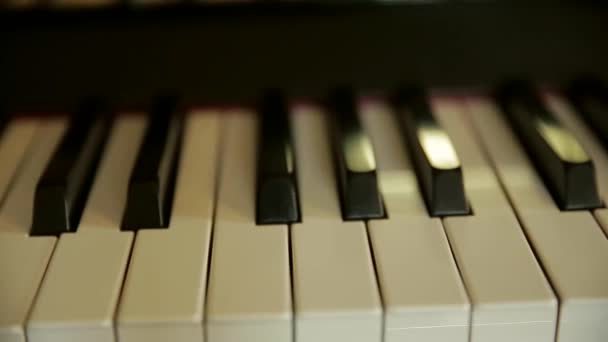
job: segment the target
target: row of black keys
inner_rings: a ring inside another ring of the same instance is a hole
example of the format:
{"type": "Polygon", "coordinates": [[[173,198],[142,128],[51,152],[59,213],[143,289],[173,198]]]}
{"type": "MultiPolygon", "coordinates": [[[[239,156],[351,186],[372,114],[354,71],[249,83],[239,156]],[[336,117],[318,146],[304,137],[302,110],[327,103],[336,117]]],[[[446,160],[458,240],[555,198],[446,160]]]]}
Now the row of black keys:
{"type": "MultiPolygon", "coordinates": [[[[111,126],[111,112],[99,102],[88,102],[73,116],[68,130],[54,154],[36,188],[31,235],[53,235],[76,230],[83,209],[111,126]]],[[[554,140],[546,139],[540,126],[555,130],[566,130],[547,109],[533,86],[526,83],[512,83],[500,89],[497,99],[560,208],[565,210],[594,208],[600,206],[592,161],[587,158],[570,159],[559,152],[554,140]]],[[[155,100],[149,113],[150,121],[130,179],[122,229],[159,228],[167,227],[169,221],[182,134],[183,116],[175,98],[163,97],[155,100]]],[[[432,139],[424,140],[422,136],[448,137],[435,119],[425,91],[417,87],[401,87],[391,99],[400,123],[430,216],[466,215],[470,213],[463,184],[462,173],[457,156],[435,158],[429,153],[437,153],[437,146],[425,146],[434,143],[432,139]]],[[[325,104],[330,116],[336,175],[338,180],[342,214],[346,221],[387,217],[378,186],[375,162],[369,147],[369,140],[358,117],[357,95],[352,89],[342,88],[332,92],[325,104]]],[[[256,215],[257,224],[293,223],[300,220],[295,161],[288,116],[290,107],[284,93],[275,90],[266,92],[257,109],[261,117],[258,153],[256,215]]],[[[593,82],[575,86],[570,93],[572,101],[608,147],[608,91],[602,84],[593,82]]],[[[451,147],[438,153],[454,153],[451,147]]],[[[450,144],[449,138],[440,145],[450,144]]]]}
{"type": "MultiPolygon", "coordinates": [[[[546,107],[533,85],[525,82],[511,82],[500,88],[496,95],[498,101],[560,209],[565,210],[581,210],[595,208],[602,206],[598,193],[593,162],[588,156],[562,154],[565,141],[559,141],[559,137],[569,136],[571,144],[575,138],[546,107]]],[[[461,166],[455,153],[448,136],[436,120],[424,90],[417,87],[402,87],[391,98],[391,103],[398,118],[429,214],[434,216],[466,215],[471,212],[465,193],[461,166]],[[441,154],[441,158],[433,158],[433,153],[441,154]],[[442,142],[437,137],[446,137],[442,142]]],[[[343,88],[333,92],[325,104],[331,116],[331,133],[343,220],[360,220],[387,217],[378,186],[373,154],[364,142],[367,138],[358,116],[357,96],[352,90],[343,88]]],[[[288,121],[288,106],[280,93],[267,97],[260,109],[262,116],[262,139],[259,151],[258,173],[257,224],[297,222],[300,217],[295,169],[288,154],[293,151],[288,121]]],[[[571,100],[608,148],[608,90],[600,81],[584,80],[573,85],[569,91],[571,100]]]]}

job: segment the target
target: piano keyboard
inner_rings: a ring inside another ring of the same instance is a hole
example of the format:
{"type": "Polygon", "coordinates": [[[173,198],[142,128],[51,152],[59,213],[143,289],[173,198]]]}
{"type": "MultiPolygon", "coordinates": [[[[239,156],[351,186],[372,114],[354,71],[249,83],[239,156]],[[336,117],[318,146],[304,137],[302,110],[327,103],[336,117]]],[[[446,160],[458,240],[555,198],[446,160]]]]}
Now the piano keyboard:
{"type": "Polygon", "coordinates": [[[432,93],[416,87],[403,87],[392,94],[372,96],[341,87],[320,101],[292,99],[278,90],[269,90],[255,106],[183,108],[175,97],[158,97],[148,111],[111,114],[101,102],[86,102],[72,117],[16,116],[4,124],[0,138],[0,327],[1,342],[117,341],[302,342],[466,342],[604,342],[608,340],[608,210],[603,207],[608,198],[608,91],[600,84],[582,83],[566,90],[549,90],[514,82],[498,90],[495,95],[432,93]]]}

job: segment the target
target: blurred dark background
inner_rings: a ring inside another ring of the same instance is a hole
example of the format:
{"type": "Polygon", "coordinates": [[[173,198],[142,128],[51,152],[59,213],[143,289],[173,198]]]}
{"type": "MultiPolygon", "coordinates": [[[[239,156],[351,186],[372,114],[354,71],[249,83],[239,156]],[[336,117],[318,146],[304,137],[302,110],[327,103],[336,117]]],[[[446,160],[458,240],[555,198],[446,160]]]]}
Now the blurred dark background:
{"type": "Polygon", "coordinates": [[[560,84],[585,73],[606,79],[608,75],[608,5],[597,1],[414,1],[382,2],[360,1],[300,2],[221,2],[187,3],[146,1],[127,3],[77,3],[83,0],[56,0],[17,6],[7,5],[0,12],[0,104],[12,111],[62,111],[89,95],[104,96],[120,106],[138,107],[160,90],[175,90],[191,103],[247,101],[258,96],[261,90],[270,86],[280,87],[295,96],[317,96],[337,84],[349,84],[368,91],[380,91],[405,80],[441,88],[478,89],[493,85],[509,77],[527,78],[545,84],[560,84]]]}

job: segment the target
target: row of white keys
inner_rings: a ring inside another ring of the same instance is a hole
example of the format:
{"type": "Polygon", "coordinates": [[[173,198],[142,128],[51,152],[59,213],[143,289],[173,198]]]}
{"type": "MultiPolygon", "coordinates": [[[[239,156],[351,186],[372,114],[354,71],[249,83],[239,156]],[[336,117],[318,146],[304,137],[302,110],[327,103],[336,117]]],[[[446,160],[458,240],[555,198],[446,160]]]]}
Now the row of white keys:
{"type": "Polygon", "coordinates": [[[134,234],[119,230],[126,199],[126,188],[146,127],[146,117],[139,115],[120,117],[115,125],[77,233],[61,236],[28,324],[29,341],[62,341],[66,340],[115,341],[115,320],[120,341],[148,341],[174,339],[185,341],[200,341],[202,337],[202,314],[213,196],[215,157],[219,133],[217,116],[212,113],[188,113],[187,123],[173,209],[173,219],[169,229],[160,231],[142,231],[138,233],[130,266],[129,259],[134,234]],[[128,264],[129,274],[123,287],[123,280],[128,264]]]}
{"type": "MultiPolygon", "coordinates": [[[[114,320],[118,321],[120,340],[151,340],[142,332],[160,337],[197,341],[202,340],[202,317],[210,223],[213,199],[213,187],[218,135],[217,117],[211,113],[191,113],[188,117],[186,134],[174,205],[174,220],[164,236],[162,245],[153,245],[153,256],[134,254],[130,271],[133,279],[128,279],[121,300],[121,310],[115,318],[116,309],[131,248],[132,233],[119,231],[126,198],[126,187],[146,126],[146,118],[141,115],[122,115],[114,126],[77,233],[61,235],[36,299],[32,301],[56,238],[26,238],[30,241],[52,241],[42,263],[31,248],[25,250],[23,257],[37,262],[36,275],[29,271],[27,279],[15,276],[8,284],[8,294],[22,294],[16,290],[19,286],[29,291],[12,302],[12,310],[2,319],[13,325],[8,331],[17,342],[26,338],[21,326],[27,325],[28,341],[62,341],[66,340],[115,341],[114,320]],[[168,253],[160,264],[154,259],[163,248],[168,253]],[[151,284],[151,275],[157,275],[161,282],[151,284]],[[28,322],[24,323],[28,310],[30,310],[28,322]],[[147,279],[142,285],[142,274],[147,279]]],[[[38,142],[31,156],[36,162],[29,161],[24,167],[25,176],[19,177],[15,187],[21,190],[27,186],[33,189],[43,167],[61,136],[60,125],[55,124],[53,129],[40,132],[42,142],[38,142]]],[[[150,240],[144,239],[139,250],[150,251],[150,240]]],[[[11,196],[12,201],[26,201],[20,196],[11,196]]],[[[23,231],[27,233],[27,225],[23,224],[23,231]]]]}
{"type": "MultiPolygon", "coordinates": [[[[450,136],[463,163],[466,191],[475,212],[473,216],[450,218],[446,220],[446,228],[473,304],[471,337],[472,341],[487,341],[516,339],[526,341],[551,340],[554,334],[555,300],[547,283],[533,256],[492,171],[485,161],[480,150],[471,145],[471,133],[463,122],[462,107],[458,102],[447,99],[434,103],[436,114],[450,136]],[[508,273],[498,272],[498,265],[518,270],[523,276],[518,282],[513,282],[508,273]]],[[[370,132],[377,141],[377,146],[389,151],[402,142],[389,136],[398,136],[396,125],[390,114],[375,111],[369,117],[370,132]]],[[[386,246],[390,241],[397,249],[399,238],[381,240],[385,245],[374,249],[378,269],[381,279],[404,274],[395,269],[383,275],[383,260],[377,257],[392,250],[386,246]]],[[[388,174],[385,165],[396,162],[395,155],[405,155],[405,151],[394,151],[383,158],[383,152],[377,153],[381,179],[388,174]]],[[[413,282],[409,277],[408,281],[407,285],[416,284],[433,299],[443,298],[431,282],[413,282]]],[[[454,333],[445,329],[447,334],[431,335],[433,329],[426,329],[429,340],[454,339],[454,333]]],[[[385,200],[391,201],[390,192],[400,188],[393,186],[383,188],[385,200]]],[[[389,220],[373,222],[372,226],[397,221],[389,212],[389,220]]],[[[441,250],[442,244],[435,242],[435,246],[425,248],[425,252],[441,250]]],[[[408,292],[426,300],[427,305],[433,302],[409,288],[408,292]]],[[[468,313],[462,331],[466,332],[463,336],[467,339],[468,327],[468,313]]],[[[416,251],[415,246],[420,246],[420,239],[414,239],[411,250],[416,251]]],[[[402,161],[402,166],[395,169],[405,171],[410,168],[402,161]]],[[[389,291],[383,283],[383,293],[386,301],[389,291]]],[[[390,303],[386,303],[388,322],[390,315],[390,303]]],[[[444,269],[436,268],[437,272],[442,271],[444,275],[451,275],[444,269]]],[[[372,238],[379,234],[377,230],[371,230],[372,238]]],[[[452,279],[458,278],[457,272],[452,272],[452,279]]],[[[409,260],[401,256],[392,260],[409,260]]],[[[434,330],[441,333],[440,323],[434,330]]],[[[422,260],[424,256],[418,255],[414,260],[422,260]]],[[[448,260],[452,259],[447,246],[448,260]]],[[[403,211],[392,211],[396,216],[403,211]]],[[[425,210],[418,215],[426,216],[425,210]]],[[[406,213],[415,218],[415,213],[406,213]]],[[[401,228],[402,235],[407,229],[401,228]]],[[[397,283],[392,279],[388,284],[397,283]]],[[[441,287],[445,290],[451,287],[441,287]]]]}
{"type": "Polygon", "coordinates": [[[362,104],[362,120],[371,137],[377,159],[379,183],[388,214],[388,219],[369,221],[369,231],[384,307],[385,324],[384,341],[389,342],[411,341],[430,342],[451,341],[456,342],[469,340],[470,304],[453,257],[440,220],[429,217],[418,187],[413,168],[409,163],[397,120],[387,104],[378,100],[369,99],[362,104]]]}
{"type": "Polygon", "coordinates": [[[362,221],[346,222],[342,220],[333,169],[326,117],[320,108],[310,104],[301,103],[295,106],[291,117],[294,137],[299,179],[300,201],[302,208],[302,222],[291,226],[292,265],[295,318],[295,340],[299,342],[328,342],[333,341],[380,342],[382,337],[382,307],[365,225],[362,221]]]}
{"type": "Polygon", "coordinates": [[[495,105],[490,100],[483,98],[469,98],[467,102],[468,112],[484,145],[488,150],[496,170],[516,210],[526,234],[558,297],[560,303],[557,330],[557,342],[585,341],[594,342],[605,341],[608,336],[608,327],[605,323],[608,317],[608,241],[589,212],[559,212],[538,177],[524,177],[529,186],[526,195],[516,177],[533,175],[534,171],[526,161],[522,150],[517,144],[514,136],[495,105]],[[537,184],[530,184],[533,180],[537,184]],[[532,203],[529,198],[535,199],[532,203]]]}
{"type": "Polygon", "coordinates": [[[466,108],[460,99],[437,97],[433,104],[435,115],[452,140],[463,167],[465,190],[473,211],[473,215],[444,218],[445,227],[472,303],[471,342],[490,341],[512,341],[547,342],[554,341],[557,315],[557,301],[520,227],[493,171],[474,138],[474,132],[466,117],[466,108]]]}
{"type": "Polygon", "coordinates": [[[7,167],[5,177],[10,178],[12,172],[15,177],[5,198],[0,213],[0,280],[0,340],[10,342],[26,342],[25,325],[32,304],[56,242],[56,237],[28,237],[31,220],[31,212],[36,184],[55,148],[62,137],[68,123],[64,119],[52,119],[42,119],[38,122],[23,122],[9,134],[4,135],[0,150],[7,159],[2,161],[7,167]]]}
{"type": "Polygon", "coordinates": [[[186,342],[203,341],[203,312],[206,290],[215,190],[215,175],[217,165],[221,124],[219,113],[209,110],[193,111],[186,117],[184,139],[182,146],[170,223],[168,229],[158,230],[154,229],[138,231],[134,245],[128,274],[125,283],[117,316],[118,328],[118,339],[122,342],[136,342],[175,341],[186,342]]]}
{"type": "Polygon", "coordinates": [[[292,341],[292,308],[288,235],[288,228],[284,225],[255,226],[255,173],[257,125],[256,117],[251,113],[244,110],[235,110],[223,113],[224,123],[222,146],[222,163],[219,178],[219,184],[215,222],[213,233],[206,307],[206,341],[212,342],[261,341],[292,341]]]}
{"type": "Polygon", "coordinates": [[[61,235],[32,309],[27,326],[28,340],[32,342],[47,341],[64,341],[77,340],[97,342],[114,340],[113,319],[129,257],[133,236],[132,232],[120,232],[120,226],[126,199],[126,190],[130,174],[146,128],[146,118],[142,115],[125,115],[118,118],[113,127],[80,222],[77,232],[61,235]]]}
{"type": "MultiPolygon", "coordinates": [[[[608,174],[608,152],[598,139],[595,134],[586,123],[584,123],[581,117],[565,98],[555,93],[548,93],[544,96],[548,106],[564,125],[566,125],[581,143],[587,152],[589,153],[594,164],[596,175],[596,182],[598,186],[601,198],[605,204],[608,203],[608,179],[604,176],[608,174]]],[[[602,208],[594,210],[594,214],[596,218],[600,223],[607,235],[608,233],[608,209],[602,208]]]]}

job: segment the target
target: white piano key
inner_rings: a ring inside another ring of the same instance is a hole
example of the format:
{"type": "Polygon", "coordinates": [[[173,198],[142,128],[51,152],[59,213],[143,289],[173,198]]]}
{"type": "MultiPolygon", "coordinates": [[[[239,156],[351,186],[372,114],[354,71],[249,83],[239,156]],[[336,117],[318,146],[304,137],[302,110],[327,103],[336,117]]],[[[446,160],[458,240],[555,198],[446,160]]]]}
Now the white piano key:
{"type": "Polygon", "coordinates": [[[142,341],[150,342],[171,340],[178,341],[201,341],[203,337],[203,310],[205,301],[215,186],[215,173],[221,126],[220,113],[209,110],[196,110],[186,115],[184,138],[178,169],[175,194],[169,228],[162,230],[140,230],[137,235],[117,317],[119,340],[123,342],[142,341]]]}
{"type": "Polygon", "coordinates": [[[292,112],[292,126],[294,132],[303,223],[291,225],[292,261],[295,316],[295,340],[300,341],[331,341],[340,340],[373,342],[380,341],[382,334],[382,309],[364,222],[342,222],[328,132],[328,123],[320,108],[310,104],[297,104],[292,112]]]}
{"type": "Polygon", "coordinates": [[[222,113],[212,110],[196,110],[188,114],[182,146],[171,217],[170,228],[178,230],[197,230],[201,227],[210,225],[212,220],[215,201],[216,173],[222,124],[221,117],[222,113]]]}
{"type": "Polygon", "coordinates": [[[449,217],[444,220],[447,233],[473,305],[471,335],[471,342],[497,342],[508,341],[549,342],[554,341],[557,315],[557,303],[550,286],[527,243],[526,239],[512,213],[491,215],[477,215],[465,217],[449,217]]]}
{"type": "Polygon", "coordinates": [[[606,341],[608,337],[608,274],[608,241],[589,212],[570,212],[556,213],[521,212],[520,217],[528,235],[535,247],[537,255],[544,267],[560,300],[560,310],[557,342],[572,342],[576,341],[597,342],[606,341]]]}
{"type": "Polygon", "coordinates": [[[322,222],[327,220],[335,222],[341,215],[339,202],[337,200],[337,185],[333,168],[331,146],[327,131],[327,119],[322,109],[311,104],[302,103],[293,105],[290,118],[293,135],[297,169],[298,187],[300,198],[301,213],[306,216],[305,220],[307,223],[318,220],[322,222]]]}
{"type": "Polygon", "coordinates": [[[223,141],[221,163],[220,191],[217,203],[216,222],[229,222],[251,224],[255,221],[255,172],[257,132],[257,121],[253,113],[246,110],[232,110],[223,113],[224,118],[223,141]]]}
{"type": "Polygon", "coordinates": [[[206,309],[206,337],[208,342],[265,341],[291,341],[293,332],[292,319],[292,308],[288,238],[288,228],[283,225],[255,226],[254,204],[255,194],[255,159],[257,127],[255,117],[246,111],[224,113],[224,134],[215,226],[214,230],[206,309]]]}
{"type": "MultiPolygon", "coordinates": [[[[509,196],[513,201],[524,230],[560,302],[557,330],[557,342],[584,341],[605,341],[608,335],[605,322],[608,315],[608,274],[606,270],[608,266],[608,242],[589,212],[560,212],[540,184],[528,188],[528,196],[536,199],[537,206],[526,206],[524,201],[514,199],[520,195],[520,184],[505,179],[516,175],[505,171],[511,170],[512,165],[498,153],[509,149],[510,141],[498,139],[497,135],[506,128],[505,124],[496,121],[498,114],[486,98],[468,99],[470,113],[479,130],[486,130],[481,136],[483,144],[496,150],[490,156],[509,196]],[[548,209],[538,210],[543,207],[548,209]]],[[[519,164],[520,170],[527,174],[533,172],[530,165],[519,164]]],[[[510,150],[514,158],[522,158],[522,151],[510,150]]]]}
{"type": "Polygon", "coordinates": [[[9,122],[4,129],[0,142],[0,160],[2,160],[2,168],[0,168],[0,199],[4,198],[17,171],[25,158],[25,153],[30,144],[38,126],[38,120],[25,118],[23,119],[16,119],[9,122]]]}
{"type": "Polygon", "coordinates": [[[129,178],[137,156],[148,122],[147,117],[142,113],[121,113],[114,123],[99,164],[93,184],[78,227],[78,232],[106,231],[115,232],[120,228],[125,208],[129,178]]]}
{"type": "Polygon", "coordinates": [[[461,280],[440,220],[431,218],[404,219],[400,218],[369,222],[369,229],[385,310],[385,328],[384,337],[386,342],[410,341],[449,342],[469,341],[470,306],[467,294],[461,280]]]}
{"type": "Polygon", "coordinates": [[[471,328],[471,341],[554,341],[557,314],[557,301],[516,219],[499,183],[475,138],[475,133],[466,117],[466,108],[462,100],[455,98],[436,97],[433,101],[434,110],[442,125],[449,135],[463,164],[465,181],[465,189],[473,210],[473,215],[458,217],[449,217],[444,219],[445,228],[473,306],[471,328]],[[512,280],[512,274],[518,274],[516,281],[512,280]]]}
{"type": "Polygon", "coordinates": [[[122,277],[126,269],[131,242],[131,235],[99,234],[91,233],[87,234],[63,234],[58,242],[27,324],[28,342],[88,341],[95,342],[115,341],[112,320],[122,282],[122,277]]]}
{"type": "Polygon", "coordinates": [[[485,98],[480,97],[468,99],[465,104],[471,125],[476,128],[476,133],[482,141],[487,153],[491,159],[496,174],[502,183],[508,190],[508,196],[515,209],[548,211],[559,212],[558,208],[550,194],[545,187],[542,180],[533,168],[516,136],[496,105],[492,101],[485,98]]]}
{"type": "Polygon", "coordinates": [[[296,341],[307,342],[351,341],[356,342],[380,342],[382,337],[382,308],[365,226],[363,222],[317,222],[292,225],[292,238],[293,274],[296,315],[296,341]]]}
{"type": "Polygon", "coordinates": [[[282,225],[257,227],[252,224],[230,223],[223,225],[220,221],[215,227],[208,292],[208,300],[206,321],[207,327],[207,338],[209,342],[266,341],[292,341],[292,316],[287,227],[282,225]]]}
{"type": "MultiPolygon", "coordinates": [[[[0,340],[12,342],[26,342],[25,326],[26,320],[55,245],[56,237],[27,237],[31,222],[32,206],[36,182],[43,170],[46,163],[60,139],[66,126],[64,119],[44,119],[36,130],[30,146],[26,151],[25,159],[0,211],[0,280],[0,340]]],[[[25,133],[19,137],[24,138],[29,134],[25,133]]],[[[18,143],[15,149],[20,148],[18,143]]]]}
{"type": "MultiPolygon", "coordinates": [[[[35,276],[32,280],[31,275],[42,275],[54,244],[54,238],[39,238],[31,240],[27,237],[14,237],[0,236],[0,274],[10,277],[11,281],[0,281],[0,306],[5,310],[0,310],[0,340],[9,342],[16,341],[25,341],[23,326],[30,304],[35,294],[40,280],[35,276]]],[[[26,152],[33,138],[38,126],[38,121],[34,119],[17,119],[8,123],[3,132],[0,142],[0,156],[3,166],[0,170],[0,197],[4,198],[17,171],[26,157],[26,152]]]]}
{"type": "Polygon", "coordinates": [[[55,237],[32,237],[13,235],[0,235],[0,283],[0,341],[7,342],[26,342],[25,323],[32,303],[38,290],[39,285],[47,266],[48,261],[52,254],[56,239],[55,237]]]}
{"type": "Polygon", "coordinates": [[[116,318],[118,339],[125,342],[140,341],[201,341],[203,337],[203,312],[210,234],[210,228],[203,226],[196,230],[177,230],[169,234],[167,230],[140,230],[134,244],[131,260],[116,318]]]}
{"type": "Polygon", "coordinates": [[[64,234],[60,237],[27,323],[27,331],[30,342],[79,340],[95,342],[114,341],[113,319],[127,266],[133,238],[132,232],[121,232],[119,229],[126,198],[126,189],[129,177],[146,125],[146,118],[141,115],[121,115],[113,126],[94,181],[77,233],[64,234]]]}
{"type": "Polygon", "coordinates": [[[409,161],[406,145],[394,113],[386,102],[376,99],[367,99],[362,105],[362,121],[369,133],[376,152],[380,185],[385,204],[388,209],[388,220],[369,221],[369,233],[385,311],[385,321],[384,342],[410,341],[432,342],[447,341],[468,341],[470,308],[468,299],[440,220],[429,216],[419,191],[414,171],[409,161]]]}

